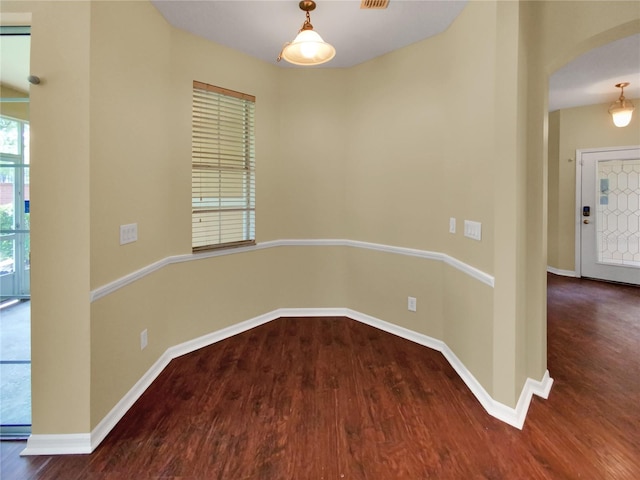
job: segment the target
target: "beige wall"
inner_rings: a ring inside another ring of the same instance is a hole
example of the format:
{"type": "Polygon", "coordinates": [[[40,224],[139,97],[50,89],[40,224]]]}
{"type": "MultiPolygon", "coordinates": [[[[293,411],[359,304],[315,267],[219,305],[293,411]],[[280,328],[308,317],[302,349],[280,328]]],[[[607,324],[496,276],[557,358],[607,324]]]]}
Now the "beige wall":
{"type": "Polygon", "coordinates": [[[546,242],[546,87],[551,66],[598,44],[604,32],[639,16],[627,3],[614,10],[590,3],[471,2],[445,33],[350,69],[281,69],[169,27],[151,4],[144,2],[3,2],[3,10],[33,12],[32,71],[45,80],[32,94],[33,162],[33,312],[33,433],[79,433],[91,431],[167,347],[281,307],[348,307],[444,340],[495,399],[514,407],[526,376],[540,380],[546,367],[545,290],[546,242]],[[344,238],[443,252],[496,277],[493,289],[440,262],[346,247],[281,247],[171,265],[92,303],[90,291],[164,258],[190,252],[190,130],[191,82],[195,79],[256,95],[257,241],[291,238],[344,238]],[[118,225],[137,221],[140,241],[123,247],[118,244],[118,225]],[[483,222],[483,240],[477,243],[461,236],[464,218],[483,222]],[[418,297],[418,313],[406,312],[406,296],[418,297]],[[140,352],[139,333],[147,327],[150,346],[140,352]],[[447,234],[449,216],[459,219],[458,234],[447,234]]]}
{"type": "MultiPolygon", "coordinates": [[[[522,257],[526,250],[525,239],[526,180],[525,155],[527,115],[525,86],[527,77],[526,67],[530,48],[524,41],[521,6],[514,2],[497,2],[496,13],[496,76],[493,88],[496,96],[494,140],[495,144],[493,206],[495,222],[494,235],[494,263],[495,285],[492,302],[494,309],[491,323],[493,347],[493,385],[492,394],[504,404],[515,406],[526,377],[541,379],[546,367],[546,359],[536,368],[530,368],[526,363],[526,332],[524,328],[526,313],[525,267],[522,257]]],[[[536,349],[543,348],[544,344],[531,347],[536,349]]],[[[538,322],[546,320],[539,317],[538,322]]]]}
{"type": "MultiPolygon", "coordinates": [[[[489,2],[477,2],[468,5],[451,27],[443,34],[355,67],[350,72],[348,127],[350,134],[346,167],[348,181],[346,190],[347,238],[446,253],[485,272],[494,273],[494,186],[496,89],[495,80],[500,68],[513,68],[508,65],[498,65],[496,55],[496,5],[489,2]],[[471,240],[461,235],[464,219],[482,222],[482,242],[471,240]],[[457,218],[458,234],[448,233],[449,216],[457,218]],[[481,25],[486,25],[483,36],[472,35],[481,25]]],[[[350,284],[358,285],[356,296],[350,296],[355,309],[399,324],[408,315],[402,311],[408,295],[416,296],[419,307],[407,327],[443,339],[490,392],[494,391],[492,290],[474,280],[460,282],[461,273],[447,266],[433,265],[433,261],[411,260],[414,269],[405,265],[406,261],[392,258],[380,269],[377,277],[369,264],[350,270],[350,284]],[[400,282],[410,271],[409,282],[400,282]],[[485,338],[477,337],[480,330],[485,338]],[[438,287],[432,285],[435,277],[438,287]]],[[[514,392],[513,380],[498,373],[514,392]]],[[[359,253],[356,257],[368,258],[370,253],[359,253]]]]}
{"type": "Polygon", "coordinates": [[[95,2],[91,9],[90,132],[91,206],[91,289],[95,288],[170,255],[173,218],[166,212],[179,197],[174,193],[176,182],[172,175],[172,164],[181,161],[171,156],[172,134],[172,110],[168,101],[158,100],[171,98],[171,32],[162,16],[147,2],[132,2],[127,5],[125,14],[123,8],[112,8],[108,2],[95,2]],[[138,223],[138,242],[124,246],[119,246],[119,225],[138,223]],[[117,36],[112,28],[119,24],[117,36]]]}
{"type": "Polygon", "coordinates": [[[283,307],[332,307],[345,305],[345,250],[337,247],[318,248],[282,247],[185,263],[173,264],[93,303],[92,310],[91,418],[93,429],[137,381],[169,347],[188,341],[283,307]],[[140,332],[144,329],[148,331],[149,346],[141,351],[139,345],[140,332]]]}
{"type": "MultiPolygon", "coordinates": [[[[551,267],[572,272],[575,271],[575,252],[576,150],[590,148],[640,145],[640,121],[635,111],[631,122],[627,127],[621,128],[615,127],[608,112],[609,104],[582,107],[559,110],[550,114],[549,136],[556,138],[557,142],[549,142],[549,229],[548,244],[549,252],[548,263],[551,267]]],[[[640,99],[631,99],[636,106],[640,104],[640,99]]],[[[616,99],[616,92],[612,92],[612,102],[616,99]]]]}
{"type": "MultiPolygon", "coordinates": [[[[101,2],[92,6],[92,44],[96,54],[92,56],[92,113],[95,118],[92,164],[97,174],[92,177],[92,218],[100,218],[92,230],[92,285],[93,289],[166,257],[191,252],[191,119],[192,81],[196,80],[256,95],[256,154],[258,161],[258,241],[264,240],[261,233],[265,218],[277,221],[279,198],[275,198],[276,207],[265,209],[259,200],[279,191],[278,160],[278,111],[277,68],[170,27],[150,3],[142,2],[125,3],[101,2]],[[118,244],[118,225],[138,222],[138,242],[123,247],[118,244]],[[120,36],[113,40],[112,25],[119,22],[120,36]]],[[[176,265],[163,269],[120,293],[92,303],[92,392],[92,429],[168,347],[205,334],[277,308],[281,289],[278,260],[280,252],[268,251],[176,265]],[[138,345],[142,329],[148,329],[149,347],[142,352],[138,345]]]]}
{"type": "Polygon", "coordinates": [[[440,339],[444,339],[444,312],[443,279],[444,272],[447,268],[442,262],[363,249],[348,249],[346,256],[346,289],[349,307],[356,311],[382,319],[411,330],[440,339]],[[417,301],[417,312],[407,311],[407,296],[415,297],[417,301]]]}
{"type": "Polygon", "coordinates": [[[488,273],[493,273],[493,171],[494,126],[495,36],[489,33],[478,38],[471,34],[480,24],[495,25],[495,6],[489,2],[469,4],[451,27],[443,34],[357,66],[350,70],[348,159],[345,166],[349,181],[346,189],[347,237],[380,243],[445,252],[488,273]],[[447,232],[451,216],[458,218],[460,230],[464,219],[480,221],[483,225],[483,242],[476,242],[447,232]]]}
{"type": "Polygon", "coordinates": [[[91,359],[89,294],[90,290],[90,134],[90,66],[91,4],[77,2],[2,2],[2,13],[32,13],[31,65],[33,74],[41,77],[42,83],[30,90],[31,160],[30,180],[31,192],[31,275],[32,424],[34,433],[78,433],[90,431],[90,371],[91,359]]]}
{"type": "Polygon", "coordinates": [[[348,180],[345,174],[347,163],[346,149],[349,141],[349,125],[346,119],[348,111],[348,71],[340,69],[279,69],[278,83],[279,113],[279,150],[277,191],[271,190],[261,197],[272,203],[278,197],[277,216],[268,218],[269,225],[262,224],[266,231],[260,234],[259,240],[279,238],[344,238],[346,217],[345,200],[345,190],[348,180]]]}

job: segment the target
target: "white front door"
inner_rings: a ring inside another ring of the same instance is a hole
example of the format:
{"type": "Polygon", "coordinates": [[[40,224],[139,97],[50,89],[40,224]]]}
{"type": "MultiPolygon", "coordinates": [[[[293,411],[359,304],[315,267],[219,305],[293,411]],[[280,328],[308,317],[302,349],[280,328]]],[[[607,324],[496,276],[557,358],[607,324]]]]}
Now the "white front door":
{"type": "Polygon", "coordinates": [[[621,147],[617,148],[580,150],[577,153],[577,166],[581,170],[578,182],[577,220],[576,228],[580,238],[577,244],[576,267],[580,276],[640,285],[640,147],[621,147]]]}

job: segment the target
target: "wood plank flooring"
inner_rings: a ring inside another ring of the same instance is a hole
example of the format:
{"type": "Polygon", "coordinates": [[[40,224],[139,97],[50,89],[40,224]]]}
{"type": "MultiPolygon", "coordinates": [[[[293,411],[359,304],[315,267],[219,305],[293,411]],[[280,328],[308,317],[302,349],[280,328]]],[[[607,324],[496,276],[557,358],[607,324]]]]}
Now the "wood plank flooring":
{"type": "Polygon", "coordinates": [[[522,432],[488,416],[441,354],[345,318],[283,318],[172,361],[92,455],[19,457],[23,442],[2,442],[0,479],[54,479],[61,480],[168,479],[358,479],[381,480],[410,479],[640,479],[640,289],[591,281],[549,276],[548,367],[555,382],[548,401],[534,397],[522,432]]]}

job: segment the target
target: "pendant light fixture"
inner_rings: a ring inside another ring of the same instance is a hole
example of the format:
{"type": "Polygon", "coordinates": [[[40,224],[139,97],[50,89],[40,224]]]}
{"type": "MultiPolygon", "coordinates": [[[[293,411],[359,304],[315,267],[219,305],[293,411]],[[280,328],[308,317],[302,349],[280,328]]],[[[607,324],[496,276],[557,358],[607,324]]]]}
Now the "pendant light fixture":
{"type": "Polygon", "coordinates": [[[300,9],[306,12],[306,19],[293,42],[286,43],[277,59],[278,62],[283,59],[290,63],[297,65],[317,65],[325,63],[329,61],[334,57],[336,52],[333,46],[323,41],[319,34],[313,30],[313,27],[310,22],[310,12],[316,8],[316,3],[312,0],[302,0],[299,4],[300,9]]]}
{"type": "Polygon", "coordinates": [[[608,111],[612,115],[615,126],[620,127],[625,127],[630,123],[634,109],[634,106],[632,102],[625,99],[624,94],[624,88],[628,86],[628,81],[614,85],[622,90],[619,99],[610,106],[608,111]]]}

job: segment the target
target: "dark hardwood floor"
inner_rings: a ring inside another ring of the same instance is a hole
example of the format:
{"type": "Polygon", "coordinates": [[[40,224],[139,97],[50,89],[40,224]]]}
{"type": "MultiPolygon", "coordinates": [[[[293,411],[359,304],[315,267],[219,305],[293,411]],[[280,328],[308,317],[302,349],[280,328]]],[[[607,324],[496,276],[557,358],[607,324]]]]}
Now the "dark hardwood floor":
{"type": "Polygon", "coordinates": [[[640,479],[640,288],[549,276],[548,367],[555,382],[548,401],[534,397],[522,432],[488,416],[441,354],[345,318],[283,318],[172,361],[92,455],[18,457],[24,442],[2,442],[1,480],[19,479],[100,480],[125,479],[362,479],[383,480],[406,479],[640,479]]]}

